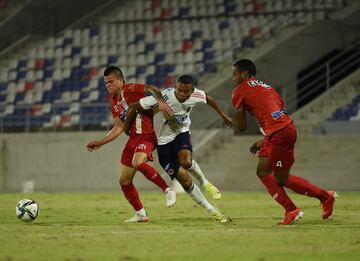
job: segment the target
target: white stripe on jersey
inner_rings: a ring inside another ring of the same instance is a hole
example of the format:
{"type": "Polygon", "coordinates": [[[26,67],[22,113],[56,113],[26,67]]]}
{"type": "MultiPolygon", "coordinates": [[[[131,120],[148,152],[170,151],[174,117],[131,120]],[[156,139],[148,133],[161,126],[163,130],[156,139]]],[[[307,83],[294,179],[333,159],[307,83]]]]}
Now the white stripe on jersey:
{"type": "MultiPolygon", "coordinates": [[[[163,145],[168,143],[175,139],[178,134],[189,131],[191,122],[190,113],[193,107],[198,103],[206,103],[206,97],[205,93],[201,90],[195,88],[193,93],[188,100],[182,103],[178,101],[175,95],[175,88],[169,88],[162,91],[163,98],[169,105],[173,111],[174,115],[171,119],[166,119],[162,113],[158,113],[155,118],[155,128],[158,139],[158,144],[163,145]],[[159,120],[161,123],[157,124],[159,120]]],[[[150,109],[154,108],[157,104],[156,100],[153,96],[149,96],[144,98],[140,99],[140,105],[145,109],[150,109]]]]}
{"type": "Polygon", "coordinates": [[[142,134],[142,115],[139,113],[137,113],[136,120],[136,133],[138,134],[142,134]]]}

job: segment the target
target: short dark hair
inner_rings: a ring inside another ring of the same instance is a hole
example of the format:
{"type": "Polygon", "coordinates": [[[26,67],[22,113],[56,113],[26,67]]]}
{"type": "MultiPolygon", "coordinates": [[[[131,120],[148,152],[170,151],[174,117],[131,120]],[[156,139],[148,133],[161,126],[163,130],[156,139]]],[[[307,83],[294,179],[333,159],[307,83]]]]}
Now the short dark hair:
{"type": "Polygon", "coordinates": [[[108,75],[113,74],[118,78],[124,80],[124,77],[122,71],[117,67],[113,65],[109,65],[104,71],[104,76],[110,76],[108,75]]]}
{"type": "Polygon", "coordinates": [[[193,77],[189,75],[181,75],[177,80],[178,83],[188,84],[192,84],[193,86],[195,85],[195,81],[193,77]]]}
{"type": "Polygon", "coordinates": [[[250,60],[246,59],[240,59],[242,60],[238,60],[234,65],[234,67],[241,71],[247,71],[250,75],[255,76],[256,74],[256,67],[254,63],[250,60]]]}

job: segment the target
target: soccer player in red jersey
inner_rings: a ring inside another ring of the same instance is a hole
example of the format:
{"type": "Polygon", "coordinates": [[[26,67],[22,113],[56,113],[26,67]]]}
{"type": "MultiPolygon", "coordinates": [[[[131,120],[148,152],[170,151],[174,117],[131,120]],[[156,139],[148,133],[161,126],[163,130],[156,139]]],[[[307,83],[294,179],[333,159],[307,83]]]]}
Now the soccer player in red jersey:
{"type": "Polygon", "coordinates": [[[289,225],[294,223],[303,217],[303,212],[295,206],[285,191],[284,187],[288,188],[299,194],[305,195],[319,199],[323,209],[322,218],[326,219],[332,215],[334,203],[337,196],[336,192],[332,191],[326,191],[312,184],[303,178],[290,174],[290,169],[294,162],[294,147],[297,137],[297,131],[292,120],[287,114],[285,109],[285,105],[279,94],[270,86],[260,81],[255,78],[256,72],[255,64],[251,61],[243,58],[235,63],[233,69],[233,79],[237,85],[232,94],[232,103],[236,111],[235,121],[237,126],[240,130],[246,130],[246,116],[245,111],[249,111],[257,120],[265,138],[254,143],[250,149],[250,153],[257,154],[259,158],[257,168],[257,174],[261,181],[267,189],[269,193],[285,210],[285,216],[283,220],[277,224],[284,225],[289,225]]]}
{"type": "MultiPolygon", "coordinates": [[[[152,111],[146,111],[137,114],[136,119],[132,125],[130,131],[130,136],[121,156],[121,170],[119,182],[125,197],[133,207],[136,212],[135,216],[125,221],[131,223],[148,221],[149,219],[140,199],[139,194],[132,181],[137,170],[141,172],[145,177],[161,188],[166,195],[167,203],[169,207],[175,204],[176,200],[176,194],[167,184],[156,170],[146,162],[149,160],[153,161],[152,153],[156,146],[157,141],[153,126],[153,115],[152,111]]],[[[109,96],[109,100],[114,121],[114,125],[110,132],[101,140],[88,143],[86,147],[90,151],[98,149],[103,145],[117,138],[123,131],[123,122],[126,116],[126,111],[129,105],[144,97],[148,93],[154,94],[160,105],[160,110],[168,116],[172,115],[171,109],[162,99],[161,93],[156,87],[142,84],[125,84],[124,78],[121,70],[117,67],[113,66],[108,66],[104,72],[104,80],[109,96]]]]}

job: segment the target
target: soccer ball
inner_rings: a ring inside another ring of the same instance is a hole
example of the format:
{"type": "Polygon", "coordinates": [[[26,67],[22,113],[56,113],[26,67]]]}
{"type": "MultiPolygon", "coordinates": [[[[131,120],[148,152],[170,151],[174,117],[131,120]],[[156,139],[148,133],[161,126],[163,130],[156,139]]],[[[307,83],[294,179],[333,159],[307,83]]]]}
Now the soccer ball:
{"type": "Polygon", "coordinates": [[[16,206],[16,214],[19,219],[25,222],[29,222],[34,220],[38,215],[39,211],[39,207],[37,203],[33,200],[29,199],[23,199],[19,201],[16,206]]]}

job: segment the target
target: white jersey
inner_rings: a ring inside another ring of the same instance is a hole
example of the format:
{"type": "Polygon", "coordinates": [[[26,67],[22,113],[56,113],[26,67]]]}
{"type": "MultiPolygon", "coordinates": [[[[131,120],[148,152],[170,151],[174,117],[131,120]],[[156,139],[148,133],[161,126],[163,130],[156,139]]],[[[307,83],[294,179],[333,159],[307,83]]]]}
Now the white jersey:
{"type": "MultiPolygon", "coordinates": [[[[190,113],[193,107],[198,103],[206,103],[206,95],[204,91],[195,88],[189,99],[182,103],[178,101],[175,95],[175,88],[168,88],[162,91],[162,95],[164,100],[171,108],[173,112],[174,116],[170,119],[166,119],[163,114],[164,113],[159,113],[160,121],[160,126],[158,130],[156,130],[157,138],[159,145],[163,145],[173,141],[178,134],[189,131],[191,122],[190,113]]],[[[140,99],[140,104],[143,109],[153,109],[158,108],[158,104],[156,100],[153,96],[148,96],[140,99]]]]}

